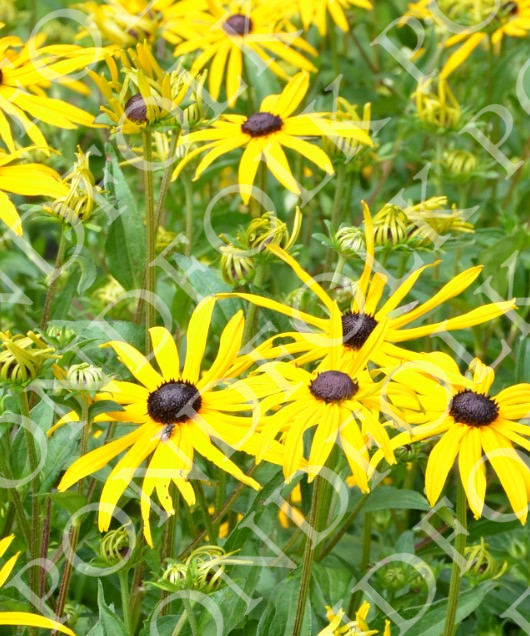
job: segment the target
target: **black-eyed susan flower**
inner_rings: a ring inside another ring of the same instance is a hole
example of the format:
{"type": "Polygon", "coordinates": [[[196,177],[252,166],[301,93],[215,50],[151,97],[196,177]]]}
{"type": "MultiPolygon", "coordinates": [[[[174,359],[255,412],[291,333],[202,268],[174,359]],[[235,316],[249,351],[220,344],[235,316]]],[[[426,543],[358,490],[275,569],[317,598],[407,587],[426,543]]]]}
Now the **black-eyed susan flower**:
{"type": "MultiPolygon", "coordinates": [[[[330,623],[323,630],[319,632],[318,636],[372,636],[379,633],[379,631],[371,629],[367,623],[367,619],[370,609],[370,605],[366,600],[356,612],[354,621],[344,622],[345,612],[341,608],[336,614],[331,607],[327,606],[326,617],[330,623]]],[[[385,628],[383,636],[391,636],[390,621],[386,620],[385,624],[385,628]]]]}
{"type": "Polygon", "coordinates": [[[155,4],[150,0],[108,0],[103,3],[93,1],[83,2],[75,6],[89,17],[90,28],[83,27],[77,36],[77,40],[89,35],[95,24],[105,41],[124,47],[133,46],[145,40],[153,42],[160,36],[172,44],[176,44],[182,39],[175,35],[174,31],[179,31],[178,27],[183,15],[193,9],[195,10],[206,3],[195,0],[182,0],[178,2],[174,0],[157,0],[155,4]]]}
{"type": "Polygon", "coordinates": [[[175,52],[177,56],[202,51],[195,58],[191,70],[198,72],[210,64],[209,89],[212,97],[218,100],[224,76],[226,75],[226,93],[230,104],[236,103],[246,55],[253,56],[260,61],[279,77],[287,81],[291,77],[278,60],[284,61],[292,68],[297,70],[316,71],[316,67],[309,61],[308,56],[317,56],[317,51],[302,38],[296,28],[283,18],[287,9],[284,3],[273,1],[257,3],[246,0],[242,2],[237,0],[225,2],[214,0],[208,0],[208,11],[190,11],[179,24],[178,34],[185,37],[186,41],[177,46],[175,52]]]}
{"type": "Polygon", "coordinates": [[[297,0],[296,4],[296,8],[300,15],[302,23],[305,29],[309,28],[311,25],[315,25],[321,35],[326,35],[327,31],[328,14],[336,25],[343,31],[348,31],[350,27],[346,14],[347,11],[354,8],[360,8],[366,10],[371,10],[373,6],[370,0],[297,0]]]}
{"type": "Polygon", "coordinates": [[[36,122],[41,122],[65,129],[75,129],[78,125],[91,126],[94,121],[94,116],[66,101],[49,97],[46,92],[53,83],[64,84],[82,94],[89,94],[88,88],[78,80],[69,79],[69,75],[87,67],[99,59],[100,50],[96,48],[87,48],[75,45],[53,45],[41,47],[43,38],[39,36],[24,44],[17,36],[7,36],[0,39],[0,57],[3,61],[0,68],[0,137],[11,152],[15,152],[15,145],[9,120],[14,120],[37,146],[47,149],[48,145],[45,138],[36,122]]]}
{"type": "Polygon", "coordinates": [[[92,71],[88,71],[108,103],[101,106],[101,111],[109,117],[112,128],[127,134],[135,134],[154,124],[163,124],[167,126],[181,127],[189,125],[183,103],[188,94],[191,98],[186,101],[186,108],[191,108],[195,124],[196,122],[196,104],[201,101],[199,96],[201,83],[200,77],[196,82],[194,76],[180,67],[168,73],[161,68],[154,56],[150,44],[146,41],[133,48],[120,52],[120,71],[113,57],[107,54],[105,58],[110,74],[110,82],[103,73],[99,75],[92,71]],[[191,90],[192,82],[196,88],[196,93],[191,90]]]}
{"type": "MultiPolygon", "coordinates": [[[[407,413],[406,422],[420,424],[392,438],[391,445],[393,449],[415,441],[439,439],[429,455],[425,477],[425,491],[430,504],[434,505],[440,496],[450,471],[457,458],[460,477],[470,507],[476,518],[482,516],[487,484],[485,458],[489,461],[497,475],[515,514],[525,524],[530,497],[530,469],[516,452],[514,445],[530,451],[530,426],[519,421],[530,416],[530,384],[519,384],[508,387],[496,394],[489,393],[495,378],[494,370],[475,358],[470,366],[472,377],[462,375],[454,359],[446,354],[437,352],[425,356],[426,367],[419,360],[417,368],[396,372],[395,379],[408,385],[412,383],[421,394],[419,400],[423,407],[420,411],[407,413]],[[433,378],[440,381],[433,386],[433,378]]],[[[371,460],[375,467],[383,457],[378,450],[371,460]]]]}
{"type": "MultiPolygon", "coordinates": [[[[259,483],[246,475],[216,444],[222,441],[235,449],[257,453],[259,436],[255,433],[256,419],[251,416],[253,398],[247,393],[229,389],[217,390],[220,384],[231,378],[243,334],[244,320],[242,312],[238,312],[229,322],[222,334],[217,356],[208,370],[200,375],[215,299],[207,298],[198,305],[189,323],[185,361],[181,370],[179,353],[171,334],[163,327],[154,327],[150,331],[153,348],[160,372],[155,369],[144,356],[129,344],[115,341],[108,344],[140,384],[119,381],[111,382],[101,390],[100,399],[110,399],[124,406],[124,412],[106,414],[106,419],[130,422],[135,425],[135,430],[81,457],[69,467],[59,485],[59,490],[64,491],[78,481],[102,468],[123,451],[128,450],[111,472],[102,490],[99,529],[106,532],[112,519],[111,513],[139,466],[151,455],[142,485],[141,509],[146,539],[152,545],[149,517],[150,509],[149,498],[155,489],[162,505],[169,514],[174,513],[169,487],[174,483],[189,506],[195,503],[195,494],[188,480],[196,452],[247,485],[259,490],[259,483]]],[[[278,444],[268,451],[267,460],[282,464],[282,448],[278,444]]]]}
{"type": "MultiPolygon", "coordinates": [[[[342,354],[340,321],[336,321],[335,345],[330,348],[330,353],[312,373],[290,363],[280,362],[265,363],[260,368],[260,372],[240,382],[262,399],[261,406],[263,413],[262,422],[261,449],[255,461],[260,461],[269,444],[279,435],[285,450],[283,469],[286,480],[290,481],[301,464],[304,450],[304,436],[307,430],[315,429],[309,452],[308,463],[311,482],[326,463],[335,443],[340,442],[349,464],[356,483],[363,493],[369,491],[367,474],[369,457],[368,453],[371,441],[381,448],[387,461],[394,464],[395,458],[390,450],[388,433],[378,417],[381,411],[395,413],[395,407],[388,408],[380,392],[381,384],[375,383],[366,368],[367,362],[384,339],[386,324],[382,323],[375,329],[354,358],[342,354]]],[[[395,391],[406,400],[412,393],[390,383],[386,386],[386,396],[391,399],[395,391]]],[[[339,309],[335,304],[335,312],[340,316],[339,309]]]]}
{"type": "Polygon", "coordinates": [[[457,49],[449,56],[441,71],[441,77],[446,78],[468,59],[474,50],[482,43],[489,41],[489,45],[495,48],[499,47],[504,36],[522,38],[527,37],[530,31],[530,0],[518,0],[496,3],[489,0],[464,0],[457,2],[450,0],[438,0],[437,6],[438,12],[433,16],[430,9],[431,0],[420,0],[409,5],[404,21],[410,16],[420,19],[431,20],[435,17],[442,26],[443,16],[465,28],[446,40],[445,46],[449,48],[459,45],[457,49]],[[477,31],[477,25],[483,25],[477,31]]]}
{"type": "MultiPolygon", "coordinates": [[[[473,267],[457,275],[428,300],[418,305],[405,307],[400,314],[399,307],[422,273],[434,264],[429,264],[417,269],[395,289],[386,301],[382,302],[387,276],[374,270],[375,252],[373,222],[367,205],[363,203],[366,248],[364,270],[359,280],[352,284],[352,300],[349,309],[341,313],[336,311],[336,303],[316,280],[301,268],[295,259],[276,246],[268,246],[269,250],[290,266],[305,286],[313,292],[323,305],[329,317],[318,317],[275,300],[248,293],[220,293],[219,298],[235,296],[290,316],[295,322],[298,330],[281,335],[291,337],[295,342],[280,345],[283,351],[301,356],[297,358],[297,365],[322,358],[334,343],[335,334],[340,330],[342,334],[342,343],[346,354],[354,358],[377,327],[383,320],[388,320],[388,326],[382,343],[371,351],[370,359],[379,364],[385,364],[390,361],[415,359],[416,354],[398,346],[401,343],[431,335],[440,330],[452,331],[462,329],[486,322],[515,309],[515,300],[487,304],[445,321],[408,328],[410,324],[461,293],[474,282],[482,270],[481,266],[473,267]],[[308,331],[311,326],[317,331],[308,331]]],[[[276,336],[259,348],[264,357],[274,357],[280,353],[280,349],[272,346],[276,336]]]]}
{"type": "Polygon", "coordinates": [[[329,174],[334,172],[330,158],[321,148],[303,139],[307,137],[340,136],[368,145],[373,145],[370,136],[363,122],[351,122],[331,121],[322,113],[293,114],[300,105],[309,87],[309,73],[301,72],[290,81],[280,95],[271,95],[264,99],[258,112],[248,117],[241,115],[222,115],[210,128],[190,133],[186,138],[187,143],[206,142],[206,144],[190,152],[173,173],[174,180],[189,162],[204,151],[209,151],[197,166],[195,180],[216,160],[223,155],[239,148],[245,148],[239,164],[238,180],[243,201],[249,203],[251,187],[254,183],[260,162],[264,161],[266,166],[283,186],[296,194],[300,194],[300,187],[292,173],[284,148],[294,151],[329,174]]]}
{"type": "MultiPolygon", "coordinates": [[[[55,621],[40,615],[27,612],[17,611],[0,611],[0,625],[5,626],[13,626],[30,627],[46,629],[52,629],[71,636],[75,636],[74,632],[69,628],[55,621]]],[[[0,569],[0,588],[6,582],[13,570],[20,555],[20,551],[11,556],[0,569]]],[[[0,540],[0,558],[2,558],[15,538],[14,533],[0,540]]]]}
{"type": "Polygon", "coordinates": [[[15,205],[11,202],[7,193],[31,196],[43,196],[55,198],[60,198],[68,195],[68,188],[62,181],[59,174],[50,167],[36,163],[14,164],[19,158],[31,148],[25,148],[9,154],[0,149],[0,218],[15,234],[22,235],[22,224],[15,205]]]}

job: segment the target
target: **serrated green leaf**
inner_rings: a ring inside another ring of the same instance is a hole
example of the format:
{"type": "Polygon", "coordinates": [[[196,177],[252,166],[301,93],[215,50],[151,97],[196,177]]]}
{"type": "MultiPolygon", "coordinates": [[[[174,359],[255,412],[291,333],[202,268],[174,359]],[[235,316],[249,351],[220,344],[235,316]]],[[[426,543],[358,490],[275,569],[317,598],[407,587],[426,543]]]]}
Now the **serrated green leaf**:
{"type": "MultiPolygon", "coordinates": [[[[276,586],[272,593],[260,619],[257,631],[257,636],[284,636],[293,632],[294,623],[300,588],[301,566],[290,575],[276,586]]],[[[303,625],[300,634],[303,636],[311,636],[312,632],[311,623],[311,604],[309,598],[305,607],[303,625]]]]}

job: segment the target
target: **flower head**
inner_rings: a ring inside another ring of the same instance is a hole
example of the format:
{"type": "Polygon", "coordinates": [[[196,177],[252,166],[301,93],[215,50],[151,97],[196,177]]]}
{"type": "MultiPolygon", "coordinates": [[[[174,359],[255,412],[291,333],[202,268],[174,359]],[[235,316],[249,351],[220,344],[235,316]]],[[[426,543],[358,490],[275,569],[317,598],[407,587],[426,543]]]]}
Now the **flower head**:
{"type": "MultiPolygon", "coordinates": [[[[340,609],[336,614],[330,606],[326,607],[326,614],[329,624],[323,630],[319,632],[318,636],[372,636],[380,632],[377,630],[371,630],[366,620],[370,609],[370,605],[366,600],[356,612],[354,621],[343,622],[345,615],[344,609],[340,609]]],[[[386,621],[385,631],[383,636],[390,636],[390,622],[386,621]]]]}
{"type": "Polygon", "coordinates": [[[323,113],[308,113],[297,116],[293,115],[300,105],[309,87],[309,76],[307,72],[301,72],[290,81],[280,95],[271,95],[264,99],[259,111],[247,117],[242,115],[222,115],[209,129],[192,132],[186,138],[187,143],[208,142],[188,154],[172,174],[175,180],[185,166],[198,155],[207,150],[208,152],[196,168],[195,180],[219,157],[238,148],[245,148],[239,164],[239,182],[242,199],[246,205],[249,201],[260,162],[264,161],[266,166],[284,187],[297,194],[301,193],[299,185],[292,173],[284,148],[293,150],[329,174],[333,174],[332,162],[326,153],[319,147],[307,141],[301,137],[319,138],[327,135],[344,137],[366,145],[373,145],[363,122],[352,122],[330,121],[323,113]]]}
{"type": "Polygon", "coordinates": [[[189,122],[186,113],[186,108],[192,108],[192,119],[195,124],[198,101],[202,106],[202,100],[200,96],[202,79],[191,74],[180,67],[168,73],[161,68],[155,58],[148,41],[126,51],[121,51],[120,57],[122,80],[115,59],[109,55],[105,57],[111,76],[110,82],[104,74],[98,75],[90,70],[91,76],[108,102],[100,108],[110,119],[111,127],[126,134],[140,133],[144,128],[158,124],[179,128],[188,126],[189,122]],[[195,85],[196,93],[191,87],[195,85]]]}
{"type": "Polygon", "coordinates": [[[0,332],[0,383],[18,385],[24,385],[37,378],[46,360],[56,358],[53,347],[48,346],[39,335],[29,331],[27,335],[19,334],[13,336],[10,332],[0,332]]]}
{"type": "MultiPolygon", "coordinates": [[[[114,341],[108,344],[140,384],[114,380],[101,389],[98,399],[111,399],[125,407],[122,412],[110,412],[97,417],[102,420],[129,422],[135,426],[133,431],[81,457],[69,467],[59,485],[59,490],[64,491],[79,480],[105,466],[123,451],[128,451],[116,465],[102,489],[99,529],[106,532],[112,518],[111,513],[139,466],[151,455],[142,486],[141,509],[146,540],[152,545],[149,517],[150,509],[149,498],[155,489],[163,507],[168,514],[175,514],[169,491],[170,484],[174,483],[189,506],[195,504],[195,492],[188,481],[196,452],[253,489],[260,489],[259,483],[246,475],[217,445],[221,441],[236,449],[256,454],[260,437],[255,432],[256,427],[248,394],[227,388],[220,391],[219,385],[228,381],[236,370],[236,361],[243,333],[244,321],[242,312],[238,312],[227,325],[221,338],[218,354],[208,371],[200,375],[215,299],[205,298],[195,311],[188,327],[186,357],[181,370],[179,352],[170,333],[162,327],[153,327],[150,332],[154,352],[160,371],[156,370],[143,355],[127,343],[114,341]]],[[[277,445],[267,455],[267,460],[282,463],[281,448],[277,445]]]]}
{"type": "Polygon", "coordinates": [[[237,100],[245,55],[258,60],[267,60],[269,69],[284,80],[289,80],[289,76],[277,59],[284,61],[294,68],[307,71],[317,71],[316,67],[309,61],[308,56],[316,56],[316,50],[300,37],[295,27],[285,20],[281,19],[287,12],[285,4],[276,0],[258,3],[231,1],[208,0],[206,11],[195,10],[184,16],[178,25],[178,35],[186,40],[177,46],[174,54],[179,56],[200,51],[193,62],[192,71],[199,72],[210,62],[209,89],[213,98],[218,100],[224,76],[226,75],[226,92],[229,103],[234,104],[237,100]]]}
{"type": "MultiPolygon", "coordinates": [[[[421,424],[399,434],[391,440],[392,449],[416,441],[440,438],[429,455],[425,478],[426,495],[432,506],[440,496],[452,466],[457,458],[460,476],[470,507],[476,518],[481,517],[486,493],[486,465],[484,458],[488,459],[499,478],[516,516],[525,524],[529,499],[530,470],[515,451],[514,444],[530,451],[530,427],[518,421],[530,417],[530,384],[520,384],[509,387],[496,394],[489,394],[496,374],[476,358],[470,366],[471,378],[462,375],[454,359],[443,353],[433,353],[424,356],[425,366],[420,360],[416,369],[396,373],[394,377],[408,385],[413,384],[424,396],[419,398],[422,405],[420,412],[407,412],[407,422],[421,424]]],[[[371,460],[376,465],[383,455],[378,451],[371,460]]]]}
{"type": "Polygon", "coordinates": [[[296,0],[293,10],[296,10],[300,15],[304,29],[308,29],[310,25],[315,25],[322,36],[327,34],[328,18],[328,12],[331,19],[341,30],[346,32],[351,28],[347,18],[346,13],[349,9],[358,8],[370,11],[373,7],[371,0],[296,0]]]}

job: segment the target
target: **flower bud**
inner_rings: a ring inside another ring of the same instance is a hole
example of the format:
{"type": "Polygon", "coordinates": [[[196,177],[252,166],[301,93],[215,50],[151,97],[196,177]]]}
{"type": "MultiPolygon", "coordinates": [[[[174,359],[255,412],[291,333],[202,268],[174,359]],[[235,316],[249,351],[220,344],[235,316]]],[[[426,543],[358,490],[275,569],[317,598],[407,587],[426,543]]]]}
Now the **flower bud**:
{"type": "Polygon", "coordinates": [[[467,546],[464,553],[466,560],[471,563],[470,567],[466,570],[466,577],[476,584],[485,580],[495,580],[501,577],[506,571],[508,565],[506,561],[501,565],[488,550],[489,545],[485,543],[482,536],[479,544],[467,546]]]}
{"type": "Polygon", "coordinates": [[[93,366],[86,363],[81,363],[69,367],[66,374],[65,383],[70,390],[83,391],[99,391],[104,385],[108,383],[109,379],[100,367],[93,366]]]}
{"type": "Polygon", "coordinates": [[[22,386],[30,382],[38,377],[46,360],[59,357],[54,355],[54,348],[47,345],[39,335],[29,331],[27,335],[19,334],[12,336],[10,332],[0,332],[0,383],[10,385],[22,386]]]}
{"type": "Polygon", "coordinates": [[[118,529],[107,532],[101,540],[100,545],[100,555],[104,562],[112,567],[124,560],[128,555],[130,546],[129,541],[129,534],[125,526],[120,526],[118,529]]]}
{"type": "Polygon", "coordinates": [[[355,227],[346,227],[339,229],[335,235],[335,241],[337,244],[338,249],[344,256],[356,256],[360,254],[364,254],[366,250],[365,235],[361,228],[355,227]]]}
{"type": "Polygon", "coordinates": [[[389,204],[385,204],[381,210],[373,218],[375,246],[396,246],[404,242],[406,238],[407,219],[405,214],[402,209],[397,206],[389,204]]]}
{"type": "Polygon", "coordinates": [[[464,178],[474,173],[477,167],[477,158],[475,154],[469,151],[463,150],[455,150],[444,154],[444,165],[448,172],[455,178],[464,178]]]}
{"type": "Polygon", "coordinates": [[[260,217],[252,220],[249,225],[246,232],[246,237],[249,248],[253,249],[257,248],[262,249],[268,244],[277,245],[282,247],[286,244],[289,237],[289,233],[287,225],[277,217],[274,213],[267,212],[260,217]]]}
{"type": "Polygon", "coordinates": [[[248,281],[253,275],[255,268],[255,260],[247,255],[249,251],[240,249],[232,245],[228,245],[219,247],[222,254],[221,261],[221,269],[223,278],[228,284],[235,285],[239,285],[248,281]]]}

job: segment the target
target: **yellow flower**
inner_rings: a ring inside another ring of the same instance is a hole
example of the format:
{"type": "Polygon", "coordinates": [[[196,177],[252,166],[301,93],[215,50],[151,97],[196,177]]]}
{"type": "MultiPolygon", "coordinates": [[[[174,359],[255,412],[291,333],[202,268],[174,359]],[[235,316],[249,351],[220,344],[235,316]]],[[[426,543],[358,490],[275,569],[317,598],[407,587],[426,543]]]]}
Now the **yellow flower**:
{"type": "Polygon", "coordinates": [[[463,329],[486,322],[515,309],[515,300],[487,304],[439,323],[432,323],[410,328],[404,328],[461,293],[473,283],[482,271],[482,266],[473,267],[457,275],[424,303],[400,308],[401,303],[412,289],[422,273],[435,263],[418,268],[381,304],[387,277],[374,270],[374,233],[372,219],[367,205],[363,203],[366,242],[365,267],[360,279],[352,285],[352,301],[349,309],[341,315],[336,303],[322,287],[290,256],[276,246],[268,246],[268,249],[290,266],[307,288],[311,289],[324,306],[330,317],[325,318],[317,317],[277,301],[252,294],[235,292],[218,294],[219,298],[236,296],[266,308],[288,315],[297,322],[299,330],[281,335],[290,337],[295,341],[277,348],[271,345],[278,336],[272,338],[260,347],[261,354],[268,358],[276,357],[281,350],[294,354],[305,354],[296,359],[297,365],[321,359],[334,343],[337,333],[342,334],[343,347],[347,356],[354,358],[377,326],[388,318],[388,329],[380,346],[371,352],[370,357],[373,361],[382,364],[416,358],[417,354],[395,345],[430,335],[441,329],[448,331],[463,329]],[[307,332],[307,326],[316,328],[317,332],[307,332]]]}
{"type": "MultiPolygon", "coordinates": [[[[517,421],[530,416],[530,384],[520,384],[509,387],[494,395],[489,394],[495,377],[494,370],[476,359],[470,365],[472,379],[462,375],[454,359],[446,354],[437,352],[425,355],[426,367],[399,372],[394,376],[397,381],[414,386],[421,394],[422,412],[407,412],[407,423],[422,423],[394,437],[391,442],[392,449],[415,441],[429,440],[442,436],[430,453],[425,476],[425,489],[430,504],[434,505],[440,496],[449,473],[457,457],[460,476],[470,507],[477,519],[482,514],[486,492],[486,464],[482,460],[485,455],[493,467],[516,515],[524,525],[527,517],[527,508],[530,498],[530,470],[515,451],[514,444],[530,451],[530,427],[517,421]],[[450,382],[450,388],[433,381],[433,377],[446,384],[450,382]]],[[[374,467],[383,457],[379,450],[371,460],[374,467]]]]}
{"type": "Polygon", "coordinates": [[[11,202],[6,192],[16,194],[30,196],[44,196],[58,198],[68,195],[68,188],[62,181],[59,174],[50,167],[40,164],[33,163],[10,165],[33,147],[17,150],[10,154],[0,149],[0,218],[15,234],[22,235],[22,224],[15,205],[11,202]]]}
{"type": "Polygon", "coordinates": [[[285,3],[275,1],[258,4],[248,1],[242,2],[235,0],[223,3],[216,0],[207,0],[208,11],[190,11],[179,24],[179,35],[188,39],[175,49],[176,56],[202,51],[193,62],[192,71],[200,71],[210,63],[209,88],[212,97],[218,100],[223,79],[226,73],[226,94],[231,104],[236,103],[240,80],[243,75],[244,56],[248,55],[261,60],[279,77],[285,80],[289,80],[289,75],[274,58],[280,58],[296,69],[316,72],[316,67],[307,59],[307,55],[316,56],[317,51],[298,35],[296,29],[282,18],[286,11],[285,3]]]}
{"type": "Polygon", "coordinates": [[[451,90],[447,81],[443,78],[439,77],[437,82],[436,91],[433,85],[433,80],[420,81],[416,90],[413,96],[416,102],[417,115],[421,121],[437,129],[448,130],[452,130],[457,128],[460,120],[461,112],[460,106],[451,90]]]}
{"type": "MultiPolygon", "coordinates": [[[[153,54],[150,44],[146,41],[127,51],[120,51],[121,72],[125,77],[121,82],[117,64],[112,56],[106,54],[105,59],[111,75],[110,81],[103,74],[99,75],[89,70],[90,75],[107,101],[107,104],[100,107],[102,112],[110,118],[113,128],[126,134],[140,133],[145,127],[158,123],[174,126],[182,126],[186,121],[186,111],[182,111],[180,107],[188,93],[194,77],[180,67],[168,73],[160,67],[153,54]]],[[[201,99],[194,95],[195,100],[201,99]]]]}
{"type": "Polygon", "coordinates": [[[52,45],[39,48],[44,38],[38,37],[29,41],[25,44],[16,36],[0,37],[0,59],[4,60],[0,69],[0,137],[11,152],[15,152],[15,145],[9,119],[15,120],[33,142],[44,149],[48,148],[47,141],[34,120],[66,129],[75,129],[78,125],[91,126],[94,121],[93,115],[65,101],[48,97],[46,91],[54,82],[67,85],[72,89],[84,94],[89,94],[88,88],[79,81],[69,79],[68,75],[87,67],[98,59],[100,54],[98,49],[71,45],[52,45]]]}
{"type": "MultiPolygon", "coordinates": [[[[261,461],[263,452],[267,450],[269,444],[280,434],[281,443],[285,446],[285,457],[283,466],[285,478],[289,482],[302,462],[305,432],[316,427],[309,454],[308,463],[311,473],[307,479],[312,480],[325,464],[335,444],[340,441],[356,483],[363,492],[368,492],[369,445],[372,438],[382,450],[389,464],[395,462],[385,427],[379,421],[380,410],[394,414],[396,409],[387,407],[381,395],[381,384],[374,383],[365,365],[383,341],[386,324],[382,323],[373,332],[354,358],[344,355],[344,349],[341,345],[341,332],[335,334],[337,345],[331,348],[330,353],[312,373],[286,362],[272,362],[261,365],[259,373],[241,381],[241,385],[250,387],[254,393],[262,399],[262,436],[261,449],[256,458],[257,463],[261,461]]],[[[388,381],[386,388],[386,397],[390,399],[397,393],[399,398],[407,400],[412,391],[388,381]]]]}
{"type": "Polygon", "coordinates": [[[327,32],[327,16],[328,12],[333,21],[342,31],[346,32],[351,28],[345,13],[348,10],[352,8],[359,8],[367,10],[371,10],[373,6],[370,0],[297,0],[296,4],[296,8],[300,15],[304,29],[309,28],[313,23],[318,29],[320,35],[324,36],[327,32]]]}
{"type": "MultiPolygon", "coordinates": [[[[449,56],[441,72],[440,78],[445,79],[465,61],[479,45],[489,39],[490,46],[498,48],[504,36],[521,38],[526,37],[530,31],[530,0],[517,0],[501,3],[495,15],[490,19],[496,6],[496,0],[438,0],[438,10],[450,20],[467,27],[447,40],[445,45],[449,48],[459,44],[459,48],[449,56]],[[484,21],[488,24],[478,31],[474,27],[484,21]]],[[[431,0],[422,0],[411,4],[403,19],[404,23],[409,16],[421,19],[433,19],[430,9],[431,0]]]]}
{"type": "MultiPolygon", "coordinates": [[[[161,373],[154,369],[144,356],[126,342],[109,342],[123,363],[141,384],[115,381],[102,388],[99,399],[111,399],[124,406],[124,412],[108,413],[104,419],[126,421],[137,426],[132,432],[84,455],[69,467],[59,485],[59,490],[63,492],[78,481],[102,468],[123,451],[129,449],[113,470],[103,487],[99,517],[99,529],[106,532],[112,519],[111,513],[137,469],[147,457],[152,456],[142,484],[141,510],[147,543],[152,544],[149,516],[149,498],[155,489],[163,507],[170,514],[175,514],[169,488],[173,481],[189,506],[195,503],[194,491],[188,479],[196,452],[253,489],[260,489],[259,483],[249,477],[212,442],[222,441],[240,450],[254,454],[258,451],[259,436],[252,430],[256,422],[250,416],[253,406],[247,402],[248,394],[229,389],[214,390],[231,376],[242,340],[244,322],[243,313],[239,312],[230,320],[221,337],[218,354],[208,371],[200,375],[215,299],[210,297],[200,303],[193,314],[188,329],[186,356],[182,371],[179,364],[179,353],[171,334],[163,327],[154,327],[150,331],[155,356],[161,373]],[[240,417],[237,413],[244,413],[248,417],[240,417]]],[[[282,449],[278,443],[267,455],[266,460],[282,464],[282,449]]]]}
{"type": "Polygon", "coordinates": [[[235,149],[245,147],[239,166],[238,180],[245,205],[250,200],[250,192],[261,160],[284,187],[299,195],[300,188],[292,173],[284,148],[292,149],[329,174],[333,174],[332,162],[324,150],[301,138],[339,135],[356,140],[367,145],[373,145],[370,137],[361,124],[354,122],[332,122],[321,113],[311,113],[293,116],[294,112],[300,105],[309,87],[309,74],[303,71],[295,76],[287,85],[280,95],[271,95],[264,99],[258,112],[248,117],[241,115],[222,115],[209,129],[193,132],[185,138],[188,143],[207,141],[207,144],[189,153],[173,172],[173,179],[177,178],[183,168],[201,152],[209,151],[198,166],[195,175],[196,180],[219,157],[235,149]]]}
{"type": "MultiPolygon", "coordinates": [[[[76,636],[72,630],[58,622],[36,614],[25,612],[13,611],[11,612],[0,612],[0,625],[7,626],[13,626],[32,627],[56,630],[71,636],[76,636]]],[[[18,552],[8,560],[0,569],[0,587],[2,587],[10,575],[19,557],[20,552],[18,552]]],[[[0,540],[0,558],[2,558],[10,546],[16,535],[12,534],[0,540]]]]}
{"type": "MultiPolygon", "coordinates": [[[[341,608],[336,615],[330,606],[326,607],[327,611],[326,616],[330,624],[319,632],[318,636],[372,636],[380,632],[377,630],[370,630],[369,626],[366,621],[370,609],[370,605],[366,600],[357,611],[355,616],[355,620],[344,624],[342,624],[345,613],[341,608]]],[[[390,623],[387,619],[384,634],[384,636],[390,636],[390,623]]]]}
{"type": "MultiPolygon", "coordinates": [[[[133,46],[145,40],[152,42],[156,40],[159,35],[172,44],[179,42],[171,35],[171,30],[177,17],[182,15],[201,4],[195,0],[182,1],[175,3],[175,0],[158,0],[154,3],[150,0],[107,0],[103,3],[92,1],[77,4],[76,8],[87,14],[92,24],[96,26],[105,41],[111,42],[120,46],[133,46]]],[[[89,29],[83,27],[76,39],[91,35],[89,29]]]]}

